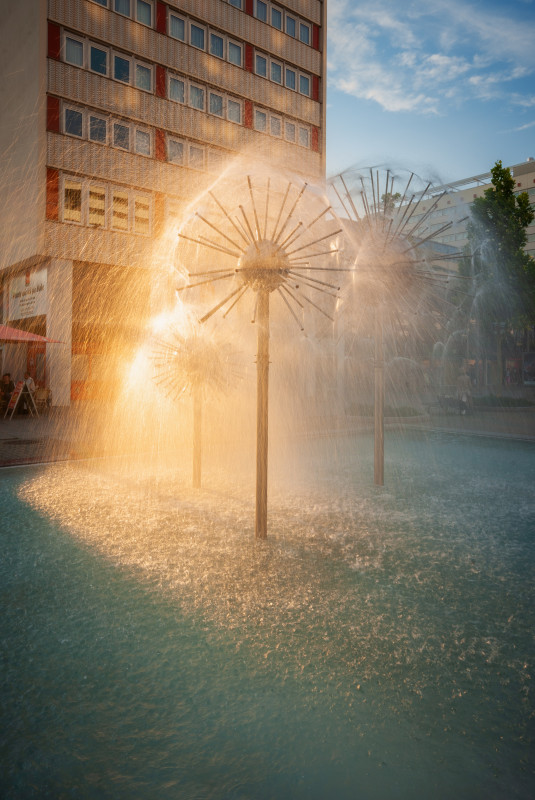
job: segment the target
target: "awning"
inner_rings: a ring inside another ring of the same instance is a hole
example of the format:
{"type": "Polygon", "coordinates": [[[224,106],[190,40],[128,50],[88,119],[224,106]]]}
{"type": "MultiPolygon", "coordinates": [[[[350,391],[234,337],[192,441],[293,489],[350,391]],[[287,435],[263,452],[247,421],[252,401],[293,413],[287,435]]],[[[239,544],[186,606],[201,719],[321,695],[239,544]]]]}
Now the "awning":
{"type": "Polygon", "coordinates": [[[0,342],[13,342],[26,343],[30,342],[53,343],[62,343],[58,340],[54,340],[22,330],[10,327],[6,325],[0,325],[0,342]]]}

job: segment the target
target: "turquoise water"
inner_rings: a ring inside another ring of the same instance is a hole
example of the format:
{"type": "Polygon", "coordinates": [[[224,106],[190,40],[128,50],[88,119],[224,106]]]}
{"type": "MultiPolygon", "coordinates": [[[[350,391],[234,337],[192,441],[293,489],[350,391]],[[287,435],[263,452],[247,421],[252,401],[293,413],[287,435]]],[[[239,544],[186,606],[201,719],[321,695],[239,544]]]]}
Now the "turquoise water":
{"type": "Polygon", "coordinates": [[[195,493],[187,487],[186,473],[87,463],[2,471],[0,476],[2,560],[0,795],[5,798],[163,798],[261,800],[269,798],[531,798],[535,795],[532,679],[535,606],[533,601],[535,449],[533,445],[463,437],[408,434],[386,438],[386,487],[372,486],[372,439],[299,442],[290,453],[273,453],[268,541],[254,542],[251,514],[253,476],[244,473],[230,483],[227,470],[206,470],[206,490],[195,493]]]}

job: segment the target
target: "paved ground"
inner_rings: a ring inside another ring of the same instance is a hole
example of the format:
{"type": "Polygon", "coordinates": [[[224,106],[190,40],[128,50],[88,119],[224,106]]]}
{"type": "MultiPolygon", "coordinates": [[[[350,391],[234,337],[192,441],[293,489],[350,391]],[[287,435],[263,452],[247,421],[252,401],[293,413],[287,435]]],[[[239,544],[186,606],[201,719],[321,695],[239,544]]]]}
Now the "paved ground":
{"type": "Polygon", "coordinates": [[[38,417],[16,416],[11,420],[0,418],[0,467],[69,459],[82,457],[89,454],[85,429],[80,413],[74,409],[52,409],[38,417]]]}
{"type": "MultiPolygon", "coordinates": [[[[91,444],[91,417],[74,408],[68,409],[53,409],[38,418],[32,417],[16,417],[11,420],[0,419],[0,467],[81,458],[96,454],[91,444]]],[[[387,427],[407,426],[469,434],[504,437],[535,442],[535,407],[529,410],[493,411],[480,411],[464,416],[457,413],[432,412],[428,417],[402,421],[387,421],[387,427]]],[[[373,424],[371,420],[362,421],[348,420],[339,430],[347,433],[361,429],[369,429],[373,424]]]]}

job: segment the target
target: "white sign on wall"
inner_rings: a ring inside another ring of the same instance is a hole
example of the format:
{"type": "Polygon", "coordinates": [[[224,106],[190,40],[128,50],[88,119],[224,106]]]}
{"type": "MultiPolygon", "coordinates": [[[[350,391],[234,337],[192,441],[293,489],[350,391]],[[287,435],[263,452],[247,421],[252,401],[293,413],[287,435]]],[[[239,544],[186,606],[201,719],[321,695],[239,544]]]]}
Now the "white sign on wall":
{"type": "Polygon", "coordinates": [[[30,270],[15,277],[10,281],[8,303],[8,319],[13,321],[46,314],[47,308],[47,268],[34,271],[30,270]]]}

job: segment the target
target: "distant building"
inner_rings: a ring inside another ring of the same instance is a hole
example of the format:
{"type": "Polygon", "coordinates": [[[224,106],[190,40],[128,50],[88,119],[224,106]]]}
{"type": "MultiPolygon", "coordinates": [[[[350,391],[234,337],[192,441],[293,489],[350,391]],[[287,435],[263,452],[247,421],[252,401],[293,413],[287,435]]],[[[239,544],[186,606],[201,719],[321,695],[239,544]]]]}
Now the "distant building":
{"type": "Polygon", "coordinates": [[[166,224],[235,154],[243,151],[314,177],[325,174],[325,43],[326,5],[322,0],[287,0],[275,3],[257,0],[53,0],[25,3],[2,0],[2,122],[0,133],[2,228],[0,232],[0,277],[3,299],[3,322],[61,341],[61,345],[4,346],[3,361],[22,373],[27,367],[36,380],[51,387],[54,405],[67,405],[95,383],[113,343],[128,333],[128,317],[149,313],[150,271],[157,267],[160,238],[166,224]],[[132,284],[144,289],[132,293],[132,284]]]}
{"type": "MultiPolygon", "coordinates": [[[[429,212],[430,208],[435,205],[436,199],[442,192],[446,192],[436,205],[426,221],[426,231],[430,233],[435,232],[434,241],[452,246],[460,250],[468,243],[467,234],[467,225],[470,214],[470,205],[477,197],[482,197],[491,184],[492,177],[490,172],[480,175],[464,178],[442,186],[433,186],[432,193],[424,197],[419,207],[417,215],[412,217],[415,222],[429,212]],[[448,229],[440,232],[449,222],[453,223],[448,229]]],[[[528,192],[531,204],[535,206],[535,160],[530,158],[526,162],[509,167],[515,180],[517,193],[528,192]]],[[[531,255],[535,255],[535,222],[528,228],[526,251],[531,255]]]]}

